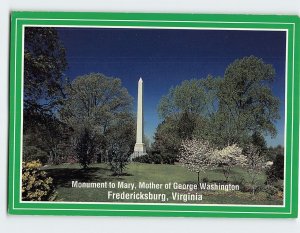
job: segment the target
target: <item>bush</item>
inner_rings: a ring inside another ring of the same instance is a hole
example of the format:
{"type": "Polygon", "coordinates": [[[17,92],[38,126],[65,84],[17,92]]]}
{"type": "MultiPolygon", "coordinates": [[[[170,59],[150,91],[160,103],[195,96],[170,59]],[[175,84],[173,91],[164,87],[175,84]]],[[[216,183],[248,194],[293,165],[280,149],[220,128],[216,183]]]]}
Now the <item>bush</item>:
{"type": "Polygon", "coordinates": [[[284,188],[284,184],[283,180],[281,180],[277,181],[277,182],[273,184],[275,188],[279,189],[278,190],[283,192],[284,188]]]}
{"type": "Polygon", "coordinates": [[[134,160],[131,161],[136,162],[142,163],[155,164],[174,164],[175,162],[175,156],[172,157],[171,155],[162,155],[158,153],[154,153],[150,155],[149,154],[143,155],[132,159],[134,160]]]}
{"type": "Polygon", "coordinates": [[[272,184],[278,180],[283,180],[284,178],[284,156],[281,154],[277,154],[272,166],[266,171],[267,179],[266,183],[268,184],[272,184]]]}
{"type": "Polygon", "coordinates": [[[243,192],[250,192],[251,190],[251,188],[247,186],[247,182],[246,182],[245,178],[244,178],[241,176],[234,176],[232,177],[233,181],[234,186],[235,185],[239,185],[240,191],[243,192]]]}
{"type": "Polygon", "coordinates": [[[163,163],[166,164],[170,164],[174,165],[177,158],[177,156],[172,153],[164,153],[166,154],[162,154],[163,163]]]}
{"type": "Polygon", "coordinates": [[[149,155],[147,154],[141,156],[137,157],[136,157],[132,159],[133,162],[146,163],[151,163],[150,160],[149,155]]]}
{"type": "Polygon", "coordinates": [[[275,187],[271,185],[266,185],[263,191],[266,193],[268,198],[271,199],[273,197],[278,193],[278,189],[275,187]]]}
{"type": "Polygon", "coordinates": [[[203,177],[202,180],[203,183],[208,183],[209,181],[208,177],[203,177]]]}
{"type": "Polygon", "coordinates": [[[97,144],[95,134],[94,136],[90,129],[85,128],[84,127],[83,132],[81,132],[78,139],[76,143],[75,150],[78,160],[81,166],[85,169],[90,165],[96,153],[96,148],[97,144]]]}
{"type": "Polygon", "coordinates": [[[123,154],[124,150],[120,150],[122,151],[116,151],[112,153],[111,161],[109,163],[111,170],[112,171],[114,176],[117,176],[124,175],[124,171],[128,162],[129,155],[125,153],[126,154],[123,154]]]}
{"type": "Polygon", "coordinates": [[[159,154],[153,154],[150,158],[150,162],[152,158],[152,163],[157,164],[162,164],[163,163],[163,159],[161,155],[159,154]]]}
{"type": "Polygon", "coordinates": [[[55,191],[52,178],[47,176],[45,171],[41,171],[40,168],[43,165],[38,161],[34,161],[30,162],[27,162],[22,164],[22,200],[25,201],[51,201],[55,199],[57,194],[55,191]]]}

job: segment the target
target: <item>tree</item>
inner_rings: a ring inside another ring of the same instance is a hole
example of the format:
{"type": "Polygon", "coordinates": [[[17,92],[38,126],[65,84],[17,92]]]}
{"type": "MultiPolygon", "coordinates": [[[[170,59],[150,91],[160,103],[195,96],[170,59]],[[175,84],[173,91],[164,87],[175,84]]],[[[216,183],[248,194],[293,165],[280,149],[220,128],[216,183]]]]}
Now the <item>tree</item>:
{"type": "Polygon", "coordinates": [[[39,160],[44,163],[52,163],[57,164],[65,160],[66,158],[65,154],[67,154],[70,148],[70,138],[72,133],[72,129],[67,125],[59,120],[54,115],[43,113],[35,115],[35,119],[27,119],[27,115],[25,122],[33,120],[37,123],[34,127],[28,127],[27,132],[24,136],[24,144],[26,145],[23,150],[24,154],[24,161],[39,160]]]}
{"type": "Polygon", "coordinates": [[[180,116],[180,117],[178,121],[178,135],[180,139],[190,139],[192,138],[195,127],[196,122],[195,117],[193,117],[191,113],[185,112],[180,116]]]}
{"type": "Polygon", "coordinates": [[[265,156],[267,161],[273,161],[273,163],[276,159],[277,155],[279,155],[283,157],[284,157],[284,147],[280,145],[275,146],[277,147],[273,147],[271,146],[266,149],[266,151],[265,156]]]}
{"type": "Polygon", "coordinates": [[[122,141],[115,141],[110,144],[109,154],[110,152],[111,156],[111,159],[109,163],[112,172],[114,176],[120,176],[124,174],[124,170],[129,161],[130,152],[130,148],[122,141]]]}
{"type": "Polygon", "coordinates": [[[211,158],[212,158],[214,152],[210,145],[208,141],[206,141],[195,139],[185,139],[187,140],[183,140],[181,145],[180,152],[179,163],[180,161],[181,165],[185,167],[192,172],[196,172],[197,174],[198,188],[200,188],[200,172],[201,172],[205,173],[206,171],[214,166],[214,164],[211,158]]]}
{"type": "Polygon", "coordinates": [[[50,111],[58,104],[60,99],[63,94],[63,73],[67,66],[66,55],[65,49],[59,38],[58,32],[55,28],[45,27],[26,27],[25,32],[24,55],[24,111],[30,113],[34,113],[42,111],[50,111]]]}
{"type": "Polygon", "coordinates": [[[261,154],[259,147],[255,146],[252,144],[251,144],[247,146],[244,153],[245,153],[246,157],[245,166],[247,169],[248,174],[250,179],[250,184],[252,188],[252,193],[254,196],[255,192],[255,191],[258,185],[259,179],[258,179],[260,174],[265,168],[265,161],[264,157],[260,156],[260,152],[261,154]]]}
{"type": "MultiPolygon", "coordinates": [[[[120,122],[124,122],[124,118],[133,120],[131,114],[132,102],[132,98],[124,87],[122,87],[121,80],[117,78],[109,77],[99,73],[93,73],[81,76],[80,76],[73,80],[66,88],[66,97],[63,102],[63,106],[59,113],[62,120],[72,127],[75,133],[74,134],[75,139],[83,133],[82,129],[87,129],[97,143],[96,151],[97,157],[97,161],[109,161],[109,147],[112,142],[111,140],[114,130],[125,137],[129,137],[122,133],[123,128],[121,127],[117,128],[116,126],[120,126],[120,122]]],[[[133,123],[131,126],[134,129],[133,123]]]]}
{"type": "Polygon", "coordinates": [[[99,131],[105,133],[113,121],[124,112],[130,112],[132,105],[132,98],[129,94],[126,88],[122,87],[121,80],[117,78],[109,77],[99,73],[91,73],[86,75],[80,76],[73,80],[66,88],[66,98],[63,103],[63,107],[60,113],[61,117],[72,125],[77,125],[85,122],[95,124],[99,127],[99,131]]]}
{"type": "Polygon", "coordinates": [[[210,115],[214,113],[216,109],[216,104],[215,100],[217,96],[216,89],[219,84],[220,80],[219,78],[214,78],[211,76],[209,76],[205,79],[199,79],[185,80],[179,85],[175,87],[170,88],[169,93],[161,98],[158,108],[158,112],[161,118],[165,119],[170,116],[175,116],[179,113],[188,113],[197,114],[205,116],[210,115]]]}
{"type": "Polygon", "coordinates": [[[152,147],[154,151],[158,154],[160,154],[165,157],[168,157],[172,161],[176,160],[179,150],[181,144],[181,140],[178,134],[179,128],[178,129],[177,119],[174,117],[167,117],[163,122],[159,124],[156,130],[154,138],[154,142],[152,147]]]}
{"type": "Polygon", "coordinates": [[[163,156],[173,157],[172,162],[177,157],[182,140],[189,138],[196,137],[200,139],[206,140],[210,139],[211,130],[210,119],[215,113],[217,109],[217,90],[220,80],[219,78],[214,78],[210,76],[204,79],[200,79],[184,80],[181,84],[171,88],[170,89],[168,94],[162,97],[158,107],[158,112],[163,121],[157,128],[155,135],[153,146],[154,151],[160,152],[163,156]]]}
{"type": "Polygon", "coordinates": [[[272,65],[264,63],[262,59],[251,56],[236,60],[227,67],[223,78],[213,78],[211,75],[204,79],[199,79],[187,80],[175,87],[170,88],[169,93],[161,98],[158,108],[158,112],[163,121],[157,128],[155,136],[154,146],[164,153],[170,152],[177,154],[182,139],[189,138],[196,138],[200,140],[209,141],[211,145],[219,149],[236,144],[238,147],[245,148],[249,142],[259,147],[260,155],[263,156],[266,152],[266,144],[264,136],[268,135],[275,136],[276,132],[275,122],[279,117],[279,99],[273,94],[271,85],[275,75],[272,65]]]}
{"type": "Polygon", "coordinates": [[[57,118],[56,113],[60,106],[63,95],[63,73],[67,66],[65,49],[59,38],[58,32],[55,28],[39,27],[25,27],[24,54],[24,101],[23,105],[24,135],[24,159],[27,161],[37,159],[41,159],[44,163],[51,159],[51,153],[55,158],[58,150],[64,150],[64,144],[66,136],[66,127],[57,118]]]}
{"type": "Polygon", "coordinates": [[[267,144],[265,139],[262,134],[258,132],[254,132],[251,137],[251,143],[256,146],[259,147],[262,152],[265,152],[267,149],[267,144]]]}
{"type": "Polygon", "coordinates": [[[214,151],[213,158],[214,163],[219,167],[221,167],[226,180],[227,182],[229,177],[231,169],[235,166],[242,166],[246,163],[247,159],[242,153],[242,148],[238,147],[235,143],[233,145],[225,147],[224,148],[219,150],[217,149],[214,151]]]}
{"type": "Polygon", "coordinates": [[[133,149],[135,144],[135,134],[134,121],[132,116],[124,116],[122,120],[110,130],[109,137],[108,149],[109,159],[108,164],[109,164],[114,175],[120,176],[120,175],[124,174],[124,170],[129,161],[129,156],[133,153],[133,149]]]}
{"type": "Polygon", "coordinates": [[[264,63],[263,60],[253,56],[235,60],[232,64],[229,65],[225,72],[224,78],[222,82],[218,93],[219,105],[218,111],[220,128],[223,128],[223,132],[222,136],[225,144],[232,144],[237,143],[240,145],[246,145],[252,135],[256,133],[261,135],[270,134],[272,137],[276,135],[275,121],[279,118],[279,99],[273,95],[271,85],[275,75],[274,68],[269,64],[264,63]]]}
{"type": "Polygon", "coordinates": [[[85,169],[87,169],[89,165],[92,161],[94,157],[96,154],[97,148],[96,150],[97,144],[96,136],[89,130],[90,129],[84,128],[76,141],[75,151],[79,162],[81,166],[85,169]]]}

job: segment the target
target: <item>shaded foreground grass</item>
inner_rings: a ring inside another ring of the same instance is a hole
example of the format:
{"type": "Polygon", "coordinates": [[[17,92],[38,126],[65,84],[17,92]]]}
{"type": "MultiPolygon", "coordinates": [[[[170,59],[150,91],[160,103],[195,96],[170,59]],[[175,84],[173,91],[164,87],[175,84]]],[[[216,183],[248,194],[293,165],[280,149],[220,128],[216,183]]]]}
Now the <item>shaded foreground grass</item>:
{"type": "MultiPolygon", "coordinates": [[[[176,202],[177,203],[184,203],[186,202],[172,200],[172,192],[177,192],[181,194],[187,193],[187,191],[171,190],[161,189],[163,190],[150,190],[138,189],[134,190],[114,188],[113,190],[108,188],[72,188],[72,181],[85,182],[111,182],[116,183],[120,181],[132,183],[137,187],[139,182],[152,182],[162,184],[177,182],[178,183],[197,183],[196,173],[191,172],[177,164],[178,165],[151,164],[132,163],[127,166],[127,175],[119,177],[112,176],[110,171],[106,164],[94,164],[89,168],[84,170],[77,164],[65,164],[54,166],[49,166],[44,168],[53,179],[58,193],[57,201],[84,202],[114,202],[114,200],[108,199],[108,191],[121,192],[125,191],[129,193],[138,192],[164,193],[169,199],[168,203],[176,202]]],[[[275,197],[271,199],[265,198],[265,193],[260,193],[253,198],[249,193],[244,193],[237,191],[193,191],[189,193],[196,193],[203,194],[203,201],[190,201],[187,203],[200,204],[235,204],[268,205],[282,205],[282,199],[275,197]]],[[[201,179],[205,178],[208,179],[208,183],[222,183],[225,179],[221,170],[213,170],[201,175],[201,179]]],[[[247,174],[242,168],[234,168],[228,182],[234,184],[239,180],[244,179],[244,183],[249,182],[247,174]]],[[[259,182],[262,186],[266,178],[263,173],[259,177],[259,182]]],[[[136,200],[123,200],[129,202],[144,202],[136,200]]],[[[159,201],[150,201],[153,202],[161,202],[159,201]]],[[[122,199],[117,201],[122,202],[122,199]]]]}

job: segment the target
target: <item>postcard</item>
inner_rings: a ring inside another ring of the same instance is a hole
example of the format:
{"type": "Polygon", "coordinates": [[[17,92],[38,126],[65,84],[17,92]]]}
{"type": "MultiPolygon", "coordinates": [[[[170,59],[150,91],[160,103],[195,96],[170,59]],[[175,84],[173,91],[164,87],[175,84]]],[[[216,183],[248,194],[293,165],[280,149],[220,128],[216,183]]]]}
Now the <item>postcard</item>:
{"type": "Polygon", "coordinates": [[[37,12],[12,12],[11,26],[9,155],[9,213],[25,215],[62,215],[208,217],[297,218],[299,131],[299,61],[300,22],[298,16],[252,15],[216,15],[186,14],[37,12]]]}

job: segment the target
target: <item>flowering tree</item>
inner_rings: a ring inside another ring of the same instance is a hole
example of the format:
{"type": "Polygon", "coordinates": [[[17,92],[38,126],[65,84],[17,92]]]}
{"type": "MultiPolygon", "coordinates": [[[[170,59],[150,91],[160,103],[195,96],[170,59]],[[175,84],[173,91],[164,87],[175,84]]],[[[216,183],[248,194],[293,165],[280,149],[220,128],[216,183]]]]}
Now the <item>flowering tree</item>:
{"type": "Polygon", "coordinates": [[[222,148],[224,149],[216,150],[214,152],[212,158],[213,161],[217,166],[222,168],[226,181],[228,181],[231,169],[235,166],[244,166],[247,160],[246,155],[245,157],[242,153],[242,148],[239,147],[235,144],[229,146],[222,148]]]}
{"type": "Polygon", "coordinates": [[[258,177],[261,172],[265,169],[265,161],[264,157],[260,156],[260,149],[252,144],[251,144],[245,149],[246,159],[247,157],[245,165],[247,169],[248,174],[250,178],[250,182],[252,189],[252,194],[254,195],[256,187],[258,186],[258,177]]]}
{"type": "Polygon", "coordinates": [[[186,139],[188,140],[183,140],[181,145],[179,158],[179,162],[185,167],[189,170],[197,173],[198,181],[198,188],[200,188],[200,172],[204,172],[208,169],[212,167],[213,167],[213,162],[211,159],[213,154],[213,150],[210,145],[208,141],[206,141],[195,139],[186,139]]]}

